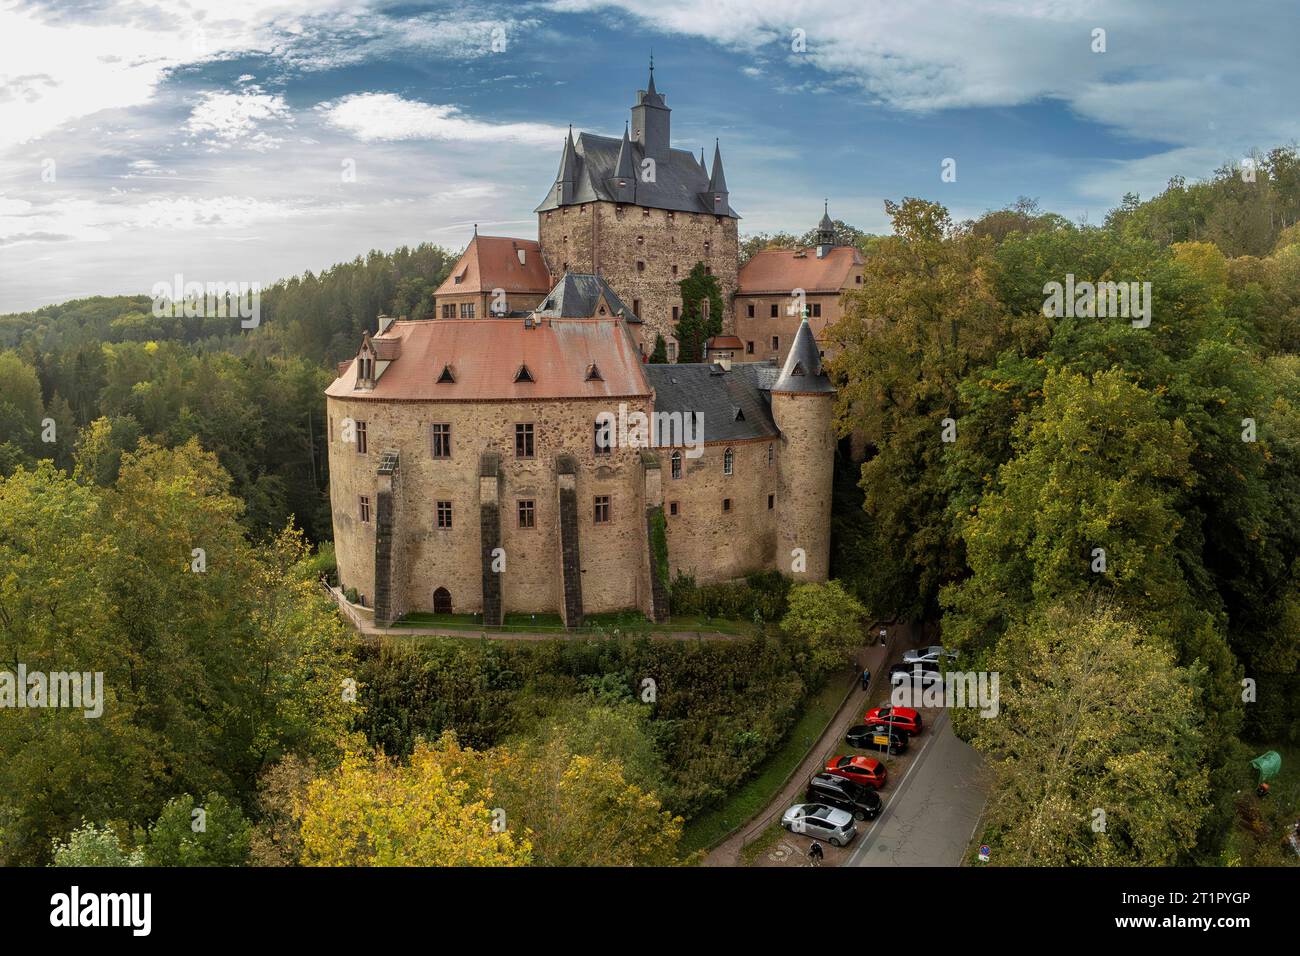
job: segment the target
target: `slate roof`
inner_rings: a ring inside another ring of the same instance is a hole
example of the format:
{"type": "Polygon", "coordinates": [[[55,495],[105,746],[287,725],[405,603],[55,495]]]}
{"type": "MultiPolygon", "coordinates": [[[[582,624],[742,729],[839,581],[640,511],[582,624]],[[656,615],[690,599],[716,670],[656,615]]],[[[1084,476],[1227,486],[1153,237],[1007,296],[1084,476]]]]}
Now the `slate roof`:
{"type": "Polygon", "coordinates": [[[834,387],[823,371],[819,348],[807,318],[803,318],[780,374],[771,390],[776,392],[797,393],[834,393],[834,387]]]}
{"type": "Polygon", "coordinates": [[[699,413],[703,416],[704,442],[709,443],[776,437],[780,434],[772,417],[767,389],[777,370],[769,365],[754,363],[737,364],[725,372],[719,365],[707,363],[686,364],[649,364],[642,367],[646,378],[655,391],[655,412],[699,413]]]}
{"type": "Polygon", "coordinates": [[[544,318],[597,318],[596,311],[602,295],[612,312],[612,316],[622,316],[625,321],[638,324],[642,321],[618,296],[603,277],[599,275],[567,272],[539,304],[534,314],[544,318]]]}
{"type": "MultiPolygon", "coordinates": [[[[715,213],[714,208],[705,202],[701,195],[710,191],[710,175],[690,151],[672,148],[667,162],[656,163],[655,183],[642,182],[640,175],[631,177],[631,202],[636,205],[673,211],[715,213]]],[[[561,161],[563,169],[575,160],[573,205],[595,201],[620,201],[610,192],[606,181],[615,178],[623,139],[583,132],[577,136],[574,154],[570,156],[567,138],[561,161]]],[[[646,153],[640,143],[630,140],[627,145],[631,167],[639,172],[646,153]]],[[[539,212],[560,208],[561,202],[553,185],[546,198],[534,211],[539,212]]],[[[738,219],[739,215],[728,203],[725,215],[738,219]]],[[[718,179],[724,181],[719,158],[715,159],[718,179]]]]}

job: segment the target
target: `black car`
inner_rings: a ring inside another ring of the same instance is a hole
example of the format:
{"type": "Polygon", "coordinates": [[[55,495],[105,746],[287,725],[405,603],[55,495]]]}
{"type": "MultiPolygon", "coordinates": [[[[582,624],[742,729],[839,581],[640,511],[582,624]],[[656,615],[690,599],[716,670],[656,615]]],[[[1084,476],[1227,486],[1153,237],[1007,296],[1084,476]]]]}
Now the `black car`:
{"type": "Polygon", "coordinates": [[[824,804],[852,813],[857,820],[867,820],[876,818],[881,810],[882,804],[879,796],[871,789],[844,778],[825,773],[819,773],[812,776],[807,787],[805,798],[809,801],[824,804]]]}
{"type": "Polygon", "coordinates": [[[907,750],[909,745],[909,736],[907,732],[887,724],[864,724],[851,727],[846,734],[846,743],[855,748],[865,750],[887,750],[892,755],[897,755],[907,750]]]}

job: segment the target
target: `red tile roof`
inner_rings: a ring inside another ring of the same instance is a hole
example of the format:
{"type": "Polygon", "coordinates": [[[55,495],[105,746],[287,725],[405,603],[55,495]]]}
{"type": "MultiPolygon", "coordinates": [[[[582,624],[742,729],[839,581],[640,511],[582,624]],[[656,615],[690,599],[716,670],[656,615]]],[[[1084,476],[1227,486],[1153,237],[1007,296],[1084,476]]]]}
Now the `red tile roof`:
{"type": "Polygon", "coordinates": [[[397,321],[385,335],[372,338],[376,348],[387,339],[400,339],[400,357],[383,371],[373,389],[355,389],[355,362],[325,390],[329,397],[367,400],[512,400],[646,396],[651,392],[643,373],[638,350],[625,324],[607,319],[543,319],[537,327],[526,328],[523,320],[425,320],[397,321]],[[521,366],[527,366],[534,382],[514,381],[521,366]],[[446,365],[450,364],[455,382],[437,383],[446,365]],[[593,362],[600,370],[601,380],[588,380],[587,372],[593,362]]]}
{"type": "Polygon", "coordinates": [[[800,250],[769,249],[758,252],[740,268],[737,295],[772,294],[789,295],[794,288],[801,288],[810,293],[837,292],[847,286],[854,267],[862,265],[864,260],[856,246],[832,247],[823,258],[816,257],[816,247],[800,250]]]}
{"type": "Polygon", "coordinates": [[[706,347],[709,352],[720,350],[737,350],[743,348],[743,343],[740,338],[734,335],[721,335],[710,338],[707,342],[706,347]]]}
{"type": "Polygon", "coordinates": [[[507,292],[546,293],[552,286],[551,278],[543,260],[540,247],[537,241],[503,237],[475,236],[444,282],[435,290],[435,295],[447,295],[457,293],[489,293],[499,288],[507,292]],[[520,249],[524,252],[525,262],[521,265],[518,256],[520,249]]]}

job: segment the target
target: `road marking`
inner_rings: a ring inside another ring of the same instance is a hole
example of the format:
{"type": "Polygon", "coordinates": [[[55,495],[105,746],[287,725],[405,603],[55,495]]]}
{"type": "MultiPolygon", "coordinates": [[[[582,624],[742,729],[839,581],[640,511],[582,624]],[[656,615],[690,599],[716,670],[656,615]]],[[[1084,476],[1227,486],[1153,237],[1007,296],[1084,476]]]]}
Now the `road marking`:
{"type": "Polygon", "coordinates": [[[858,845],[850,856],[844,866],[856,866],[858,858],[865,850],[867,843],[876,827],[884,820],[895,799],[901,792],[908,778],[915,769],[922,763],[922,759],[929,747],[938,736],[940,724],[948,715],[945,709],[935,721],[930,736],[904,774],[898,785],[882,808],[881,812],[858,841],[858,845]]]}

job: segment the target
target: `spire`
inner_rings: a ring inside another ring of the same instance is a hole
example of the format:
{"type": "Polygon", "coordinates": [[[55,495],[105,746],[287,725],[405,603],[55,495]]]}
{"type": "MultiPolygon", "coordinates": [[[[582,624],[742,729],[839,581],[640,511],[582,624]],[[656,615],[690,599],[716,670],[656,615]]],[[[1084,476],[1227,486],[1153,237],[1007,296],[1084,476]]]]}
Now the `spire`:
{"type": "Polygon", "coordinates": [[[819,230],[828,231],[833,234],[834,228],[834,224],[828,213],[828,200],[824,200],[824,213],[819,224],[819,230]]]}
{"type": "Polygon", "coordinates": [[[655,86],[654,77],[654,63],[653,52],[651,49],[649,65],[649,78],[647,90],[648,95],[658,96],[655,86]]]}
{"type": "Polygon", "coordinates": [[[635,179],[632,152],[627,123],[625,128],[617,160],[615,172],[615,179],[625,179],[630,181],[635,179]]]}
{"type": "Polygon", "coordinates": [[[828,213],[828,201],[824,199],[824,213],[816,229],[817,253],[819,258],[824,257],[835,245],[835,226],[828,213]]]}
{"type": "Polygon", "coordinates": [[[563,149],[562,159],[557,182],[574,182],[576,178],[576,171],[577,159],[572,136],[572,126],[570,125],[563,149]]]}
{"type": "Polygon", "coordinates": [[[704,147],[701,147],[699,162],[701,168],[707,175],[708,171],[707,163],[705,157],[704,147]]]}
{"type": "Polygon", "coordinates": [[[478,225],[476,222],[473,227],[473,234],[476,239],[478,235],[478,225]]]}
{"type": "Polygon", "coordinates": [[[716,194],[721,194],[725,195],[728,191],[723,171],[722,162],[720,154],[720,145],[719,141],[715,139],[715,152],[709,186],[709,191],[716,194]]]}
{"type": "Polygon", "coordinates": [[[835,390],[822,368],[819,347],[806,317],[801,322],[781,372],[771,391],[775,393],[831,393],[835,390]]]}

